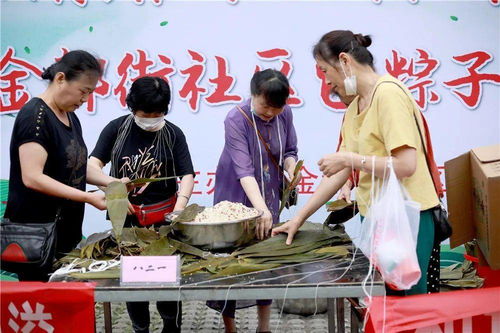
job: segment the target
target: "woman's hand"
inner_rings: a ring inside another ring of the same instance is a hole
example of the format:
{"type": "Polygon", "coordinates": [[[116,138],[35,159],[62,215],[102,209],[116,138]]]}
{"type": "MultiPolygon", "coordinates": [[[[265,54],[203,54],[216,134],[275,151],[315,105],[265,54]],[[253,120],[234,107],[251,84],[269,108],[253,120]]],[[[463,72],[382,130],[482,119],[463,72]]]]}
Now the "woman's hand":
{"type": "Polygon", "coordinates": [[[120,179],[115,179],[121,182],[126,185],[127,189],[127,192],[129,192],[133,190],[133,189],[138,186],[131,183],[129,182],[131,181],[129,177],[124,177],[120,179]]]}
{"type": "Polygon", "coordinates": [[[105,194],[101,192],[93,192],[91,193],[87,193],[87,198],[86,202],[90,204],[100,210],[106,210],[107,206],[106,205],[105,194]]]}
{"type": "Polygon", "coordinates": [[[295,217],[290,220],[284,224],[280,226],[273,229],[271,234],[272,236],[273,237],[281,233],[287,233],[288,235],[286,241],[286,245],[290,245],[292,242],[295,235],[303,223],[296,217],[295,217]]]}
{"type": "Polygon", "coordinates": [[[262,240],[268,237],[271,229],[273,220],[272,215],[270,211],[266,209],[261,217],[257,222],[256,229],[256,235],[259,240],[262,240]]]}
{"type": "Polygon", "coordinates": [[[350,198],[351,196],[351,186],[352,188],[351,182],[349,179],[342,187],[339,192],[338,198],[339,200],[343,199],[348,203],[350,204],[351,202],[350,198]]]}
{"type": "MultiPolygon", "coordinates": [[[[293,180],[296,163],[293,163],[293,165],[289,167],[286,171],[287,172],[289,177],[288,181],[290,182],[293,180]]],[[[297,178],[294,183],[291,184],[292,188],[295,188],[299,183],[301,179],[301,172],[299,171],[297,178]]]]}
{"type": "Polygon", "coordinates": [[[346,168],[350,166],[349,164],[350,160],[349,153],[341,152],[326,155],[318,161],[319,168],[322,173],[327,177],[329,177],[346,168]]]}
{"type": "Polygon", "coordinates": [[[135,209],[130,202],[129,200],[128,203],[128,210],[127,214],[129,215],[133,215],[135,213],[135,209]]]}

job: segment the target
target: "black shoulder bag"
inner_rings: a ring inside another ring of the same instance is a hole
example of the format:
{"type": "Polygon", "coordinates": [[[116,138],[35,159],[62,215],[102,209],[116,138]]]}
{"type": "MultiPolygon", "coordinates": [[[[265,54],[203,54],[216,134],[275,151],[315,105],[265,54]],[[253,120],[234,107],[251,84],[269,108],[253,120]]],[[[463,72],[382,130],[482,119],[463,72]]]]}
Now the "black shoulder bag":
{"type": "Polygon", "coordinates": [[[61,209],[59,208],[56,214],[55,220],[47,223],[27,223],[13,222],[6,218],[3,218],[0,227],[1,249],[0,247],[2,269],[14,272],[18,272],[27,269],[33,269],[39,267],[44,267],[51,264],[55,256],[56,238],[56,226],[61,214],[61,209]]]}

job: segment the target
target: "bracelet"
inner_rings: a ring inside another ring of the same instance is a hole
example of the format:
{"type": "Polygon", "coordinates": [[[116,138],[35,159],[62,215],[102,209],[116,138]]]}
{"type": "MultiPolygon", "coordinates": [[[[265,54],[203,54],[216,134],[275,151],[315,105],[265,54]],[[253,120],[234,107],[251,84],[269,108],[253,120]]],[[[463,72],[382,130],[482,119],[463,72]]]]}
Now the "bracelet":
{"type": "Polygon", "coordinates": [[[176,195],[179,197],[183,197],[186,198],[187,201],[191,200],[190,199],[190,197],[180,194],[176,195]]]}
{"type": "Polygon", "coordinates": [[[360,169],[362,172],[366,163],[366,156],[362,156],[360,168],[360,169]]]}

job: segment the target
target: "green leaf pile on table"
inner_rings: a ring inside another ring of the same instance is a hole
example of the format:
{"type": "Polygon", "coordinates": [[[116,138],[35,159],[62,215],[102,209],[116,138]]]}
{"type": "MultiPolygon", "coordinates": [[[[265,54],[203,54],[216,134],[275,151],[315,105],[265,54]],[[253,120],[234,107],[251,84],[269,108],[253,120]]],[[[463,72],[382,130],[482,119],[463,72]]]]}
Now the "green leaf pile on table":
{"type": "MultiPolygon", "coordinates": [[[[280,235],[237,249],[233,252],[223,255],[208,252],[179,241],[172,237],[169,226],[163,226],[157,232],[152,228],[123,228],[119,243],[111,233],[92,234],[81,249],[73,251],[59,261],[60,265],[73,264],[75,268],[87,267],[96,260],[116,260],[122,255],[147,256],[180,255],[182,266],[181,271],[183,275],[202,273],[210,273],[212,278],[246,273],[265,270],[288,264],[295,264],[330,258],[343,258],[347,260],[352,246],[349,238],[341,225],[330,228],[317,223],[306,222],[296,236],[291,246],[285,244],[286,235],[280,235]]],[[[72,278],[83,279],[119,278],[120,267],[114,267],[101,272],[69,273],[72,278]]]]}

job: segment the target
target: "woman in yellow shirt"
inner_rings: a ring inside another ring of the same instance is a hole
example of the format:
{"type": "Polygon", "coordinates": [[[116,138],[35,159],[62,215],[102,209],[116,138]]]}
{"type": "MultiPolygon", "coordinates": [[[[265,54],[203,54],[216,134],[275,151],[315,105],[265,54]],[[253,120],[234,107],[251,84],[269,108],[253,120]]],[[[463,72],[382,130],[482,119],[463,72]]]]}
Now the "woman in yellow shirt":
{"type": "Polygon", "coordinates": [[[434,241],[434,223],[430,209],[438,205],[439,201],[426,162],[425,154],[419,132],[422,127],[422,119],[411,94],[402,82],[388,75],[380,75],[375,72],[373,66],[373,57],[367,48],[371,43],[371,37],[347,31],[336,30],[325,34],[314,48],[313,53],[318,66],[325,74],[326,79],[333,92],[341,96],[356,96],[347,109],[342,129],[343,141],[339,152],[326,155],[318,162],[321,171],[325,175],[315,193],[295,217],[282,226],[273,230],[273,235],[280,233],[288,233],[287,244],[291,243],[295,234],[304,221],[328,201],[346,182],[353,169],[360,171],[359,181],[356,198],[358,202],[361,215],[365,216],[370,203],[371,173],[380,178],[384,176],[388,157],[392,156],[395,173],[410,195],[413,200],[421,203],[421,214],[417,246],[417,254],[422,275],[420,281],[404,294],[417,294],[437,291],[439,287],[439,253],[434,241]],[[372,156],[376,156],[374,168],[372,166],[372,156]]]}

